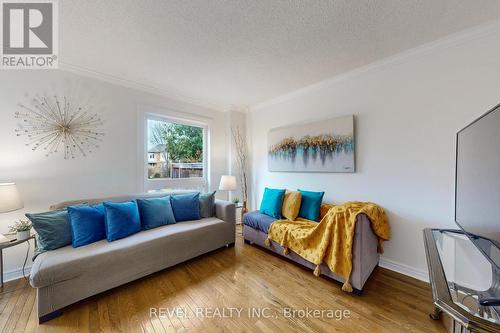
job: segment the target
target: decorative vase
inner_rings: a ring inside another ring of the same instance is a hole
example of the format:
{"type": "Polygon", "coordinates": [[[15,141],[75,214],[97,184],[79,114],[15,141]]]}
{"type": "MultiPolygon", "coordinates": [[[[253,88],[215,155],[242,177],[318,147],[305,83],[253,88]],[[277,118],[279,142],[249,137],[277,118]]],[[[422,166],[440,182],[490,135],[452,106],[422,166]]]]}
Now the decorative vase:
{"type": "Polygon", "coordinates": [[[16,236],[17,240],[25,240],[29,238],[30,236],[30,230],[26,230],[22,231],[17,231],[16,236]]]}

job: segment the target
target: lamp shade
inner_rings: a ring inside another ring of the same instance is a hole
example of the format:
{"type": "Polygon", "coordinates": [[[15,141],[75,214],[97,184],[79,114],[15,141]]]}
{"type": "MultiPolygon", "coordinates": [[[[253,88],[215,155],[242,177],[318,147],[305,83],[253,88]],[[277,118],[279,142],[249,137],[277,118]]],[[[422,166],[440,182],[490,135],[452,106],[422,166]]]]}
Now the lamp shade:
{"type": "Polygon", "coordinates": [[[219,190],[224,190],[231,191],[236,190],[237,186],[236,181],[236,177],[234,176],[229,175],[226,175],[222,176],[220,181],[219,190]]]}
{"type": "Polygon", "coordinates": [[[0,213],[3,213],[12,211],[23,208],[24,206],[20,196],[19,192],[15,183],[0,183],[0,213]]]}

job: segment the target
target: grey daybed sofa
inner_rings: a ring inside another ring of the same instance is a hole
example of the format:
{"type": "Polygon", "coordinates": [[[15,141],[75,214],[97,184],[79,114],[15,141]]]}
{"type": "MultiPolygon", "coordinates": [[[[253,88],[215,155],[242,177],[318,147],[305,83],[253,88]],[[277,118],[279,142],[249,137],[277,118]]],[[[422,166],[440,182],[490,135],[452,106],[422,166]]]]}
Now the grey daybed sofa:
{"type": "MultiPolygon", "coordinates": [[[[233,203],[217,200],[215,204],[216,216],[199,220],[182,222],[139,232],[128,237],[108,243],[105,239],[82,247],[74,248],[70,245],[65,247],[43,253],[37,256],[31,269],[30,283],[36,290],[38,315],[40,323],[49,320],[61,314],[61,309],[73,303],[153,273],[224,246],[233,246],[235,241],[235,207],[233,203]]],[[[51,209],[60,209],[71,205],[85,203],[94,204],[106,201],[122,202],[145,197],[157,197],[180,194],[178,193],[144,194],[102,199],[94,199],[65,202],[52,206],[51,209]]]]}
{"type": "MultiPolygon", "coordinates": [[[[371,228],[370,222],[365,214],[360,214],[357,219],[353,246],[353,267],[349,283],[353,286],[353,293],[360,295],[364,285],[370,275],[379,262],[379,255],[377,251],[378,240],[371,228]]],[[[245,214],[243,221],[244,225],[243,233],[244,239],[247,244],[254,244],[258,245],[287,258],[301,265],[314,270],[316,265],[304,259],[291,250],[287,256],[283,254],[283,248],[277,243],[272,241],[270,247],[266,246],[265,242],[270,224],[276,220],[275,218],[262,214],[258,211],[256,211],[245,214]]],[[[321,274],[337,281],[344,282],[344,278],[332,272],[324,262],[321,266],[321,274]]]]}

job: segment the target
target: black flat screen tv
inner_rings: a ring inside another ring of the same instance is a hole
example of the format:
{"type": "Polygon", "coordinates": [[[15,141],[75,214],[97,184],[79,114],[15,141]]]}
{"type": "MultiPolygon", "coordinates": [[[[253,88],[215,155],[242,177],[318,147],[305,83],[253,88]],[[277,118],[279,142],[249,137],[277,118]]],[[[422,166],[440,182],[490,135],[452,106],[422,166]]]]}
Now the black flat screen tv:
{"type": "Polygon", "coordinates": [[[456,146],[456,175],[455,198],[455,222],[467,235],[471,240],[483,253],[492,264],[500,268],[500,138],[500,105],[498,105],[457,133],[456,146]]]}

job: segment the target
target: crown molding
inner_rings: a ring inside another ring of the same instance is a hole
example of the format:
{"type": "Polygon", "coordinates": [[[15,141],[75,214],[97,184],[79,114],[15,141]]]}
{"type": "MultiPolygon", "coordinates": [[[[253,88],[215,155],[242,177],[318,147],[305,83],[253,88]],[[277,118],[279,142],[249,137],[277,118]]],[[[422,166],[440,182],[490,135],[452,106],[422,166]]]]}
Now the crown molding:
{"type": "Polygon", "coordinates": [[[371,63],[354,69],[342,74],[337,75],[276,97],[250,106],[248,111],[250,112],[269,107],[295,98],[305,94],[319,90],[335,83],[355,77],[367,72],[390,65],[400,64],[415,58],[427,55],[437,50],[441,50],[475,40],[500,31],[500,20],[495,20],[488,23],[481,25],[456,33],[447,36],[439,39],[376,61],[371,63]]]}
{"type": "Polygon", "coordinates": [[[65,62],[59,61],[59,70],[102,81],[119,86],[157,95],[176,101],[178,101],[220,112],[229,110],[229,106],[212,101],[191,97],[173,89],[163,89],[142,82],[126,79],[101,72],[70,64],[65,62]]]}
{"type": "Polygon", "coordinates": [[[465,30],[402,52],[341,74],[326,79],[304,87],[278,96],[265,101],[248,106],[246,105],[230,105],[208,100],[201,99],[190,96],[174,89],[165,89],[153,86],[146,83],[122,78],[60,61],[59,64],[59,70],[95,79],[120,86],[137,90],[157,95],[174,100],[213,110],[226,112],[232,110],[247,113],[287,101],[302,95],[319,90],[325,87],[341,81],[349,79],[370,71],[386,66],[405,62],[413,58],[427,55],[437,50],[459,45],[466,42],[475,40],[496,32],[500,31],[500,20],[496,20],[489,23],[465,30]]]}

